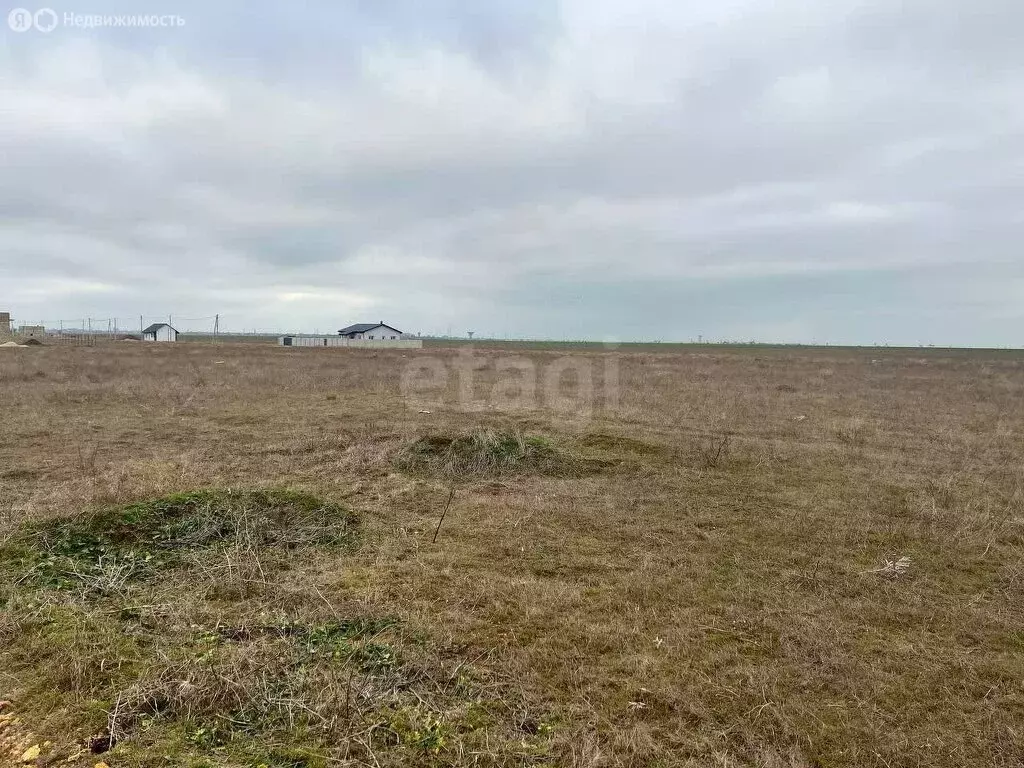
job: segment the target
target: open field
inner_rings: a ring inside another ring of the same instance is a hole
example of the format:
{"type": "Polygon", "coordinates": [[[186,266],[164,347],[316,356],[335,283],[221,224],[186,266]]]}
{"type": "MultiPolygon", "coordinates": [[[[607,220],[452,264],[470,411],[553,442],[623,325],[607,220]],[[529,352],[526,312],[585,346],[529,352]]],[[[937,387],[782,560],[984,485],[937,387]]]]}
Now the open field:
{"type": "MultiPolygon", "coordinates": [[[[825,347],[794,344],[784,344],[664,341],[660,342],[620,342],[479,339],[425,337],[423,341],[425,349],[459,349],[468,347],[513,353],[525,350],[538,351],[579,351],[600,352],[614,350],[625,352],[667,352],[710,353],[793,354],[823,352],[835,354],[858,354],[873,357],[913,357],[922,354],[962,359],[1020,359],[1024,353],[1017,349],[993,348],[872,346],[868,347],[836,346],[825,347]]],[[[262,334],[222,334],[216,337],[208,333],[186,333],[180,333],[179,340],[185,342],[205,342],[277,344],[280,335],[262,334]]]]}
{"type": "Polygon", "coordinates": [[[0,759],[42,765],[313,767],[338,765],[757,766],[775,768],[1024,766],[1024,353],[931,350],[715,348],[545,350],[497,344],[421,351],[293,350],[258,344],[125,345],[0,351],[0,697],[13,703],[0,714],[0,759]],[[584,413],[562,412],[542,385],[532,397],[493,396],[499,364],[512,358],[538,374],[571,363],[593,377],[594,395],[584,413]],[[409,365],[423,359],[474,370],[472,389],[454,373],[441,393],[402,394],[409,365]]]}

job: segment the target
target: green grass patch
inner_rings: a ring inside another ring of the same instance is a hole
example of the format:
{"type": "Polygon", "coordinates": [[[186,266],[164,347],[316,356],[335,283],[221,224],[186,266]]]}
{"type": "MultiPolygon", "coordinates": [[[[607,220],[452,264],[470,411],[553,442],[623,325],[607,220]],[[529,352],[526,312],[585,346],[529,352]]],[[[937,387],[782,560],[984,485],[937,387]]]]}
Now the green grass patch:
{"type": "Polygon", "coordinates": [[[326,596],[306,582],[300,564],[316,557],[353,551],[359,543],[357,519],[347,508],[291,491],[203,490],[24,525],[0,549],[0,666],[19,689],[19,707],[42,733],[73,734],[76,744],[103,754],[110,765],[254,766],[315,768],[338,764],[432,765],[461,754],[522,747],[515,723],[522,706],[508,690],[495,695],[465,660],[443,653],[418,632],[406,632],[397,618],[371,611],[345,614],[345,593],[326,596]]]}
{"type": "Polygon", "coordinates": [[[23,569],[22,580],[63,588],[85,585],[105,592],[129,582],[149,579],[186,561],[188,554],[200,550],[229,547],[254,551],[271,550],[278,553],[302,547],[355,546],[358,522],[352,511],[313,496],[288,490],[214,490],[185,493],[28,525],[0,550],[0,567],[23,569]]]}
{"type": "Polygon", "coordinates": [[[489,477],[531,474],[558,476],[578,476],[592,469],[587,461],[553,444],[548,438],[511,431],[480,429],[456,434],[433,434],[419,437],[396,456],[395,463],[398,468],[409,473],[434,475],[453,480],[475,477],[489,477]]]}

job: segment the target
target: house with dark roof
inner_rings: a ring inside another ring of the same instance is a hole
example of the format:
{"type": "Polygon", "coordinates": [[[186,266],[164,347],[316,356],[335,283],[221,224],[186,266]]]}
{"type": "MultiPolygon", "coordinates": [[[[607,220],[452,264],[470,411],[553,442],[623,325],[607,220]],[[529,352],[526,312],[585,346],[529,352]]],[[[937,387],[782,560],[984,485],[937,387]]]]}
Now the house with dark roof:
{"type": "Polygon", "coordinates": [[[370,348],[377,349],[420,349],[423,345],[422,340],[406,338],[400,330],[382,322],[377,323],[359,323],[342,328],[334,336],[323,336],[297,333],[279,336],[279,343],[286,347],[370,348]]]}
{"type": "Polygon", "coordinates": [[[142,331],[141,337],[143,341],[176,342],[179,334],[173,327],[166,323],[157,323],[148,327],[142,331]]]}
{"type": "Polygon", "coordinates": [[[400,340],[402,337],[402,331],[380,322],[376,324],[362,323],[351,325],[338,331],[338,335],[344,338],[354,340],[400,340]]]}

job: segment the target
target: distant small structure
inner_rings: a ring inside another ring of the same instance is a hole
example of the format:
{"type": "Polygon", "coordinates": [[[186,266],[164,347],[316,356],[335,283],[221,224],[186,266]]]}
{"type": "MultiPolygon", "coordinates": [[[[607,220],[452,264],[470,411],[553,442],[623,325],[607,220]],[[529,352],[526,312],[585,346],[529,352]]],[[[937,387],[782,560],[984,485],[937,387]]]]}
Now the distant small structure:
{"type": "Polygon", "coordinates": [[[26,338],[41,338],[46,336],[46,330],[44,325],[23,325],[18,327],[18,336],[26,338]]]}
{"type": "Polygon", "coordinates": [[[292,347],[340,348],[389,349],[422,349],[423,341],[419,339],[398,338],[390,339],[351,338],[337,335],[327,336],[300,334],[289,334],[278,337],[279,346],[292,347]]]}
{"type": "Polygon", "coordinates": [[[403,332],[386,324],[382,321],[376,324],[368,323],[355,324],[339,330],[337,335],[352,340],[400,340],[403,336],[403,332]]]}
{"type": "Polygon", "coordinates": [[[290,334],[279,337],[279,345],[289,347],[335,347],[393,349],[420,349],[424,343],[419,339],[408,338],[400,330],[382,322],[376,323],[363,323],[351,325],[339,330],[335,336],[324,336],[313,334],[290,334]]]}
{"type": "Polygon", "coordinates": [[[148,327],[142,331],[141,337],[143,341],[168,342],[176,342],[180,333],[167,323],[157,323],[148,327]]]}

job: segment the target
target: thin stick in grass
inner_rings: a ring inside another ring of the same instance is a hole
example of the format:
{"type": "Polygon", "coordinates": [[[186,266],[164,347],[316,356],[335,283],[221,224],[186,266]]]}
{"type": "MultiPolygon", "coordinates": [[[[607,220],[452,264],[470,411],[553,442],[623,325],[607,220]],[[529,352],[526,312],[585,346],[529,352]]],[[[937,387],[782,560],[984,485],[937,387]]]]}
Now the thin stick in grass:
{"type": "Polygon", "coordinates": [[[432,543],[436,543],[441,526],[452,503],[457,488],[452,484],[447,502],[438,522],[432,541],[432,543]]]}

